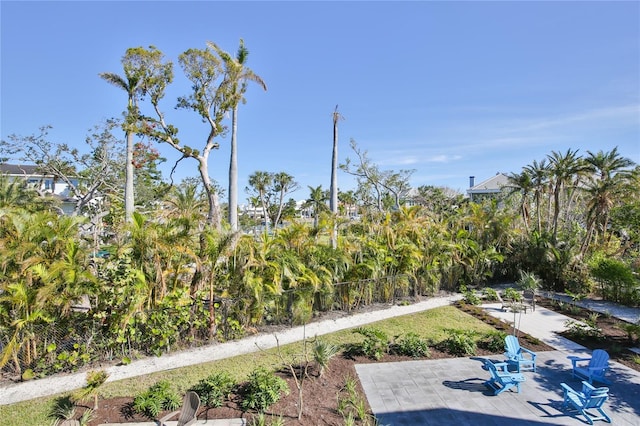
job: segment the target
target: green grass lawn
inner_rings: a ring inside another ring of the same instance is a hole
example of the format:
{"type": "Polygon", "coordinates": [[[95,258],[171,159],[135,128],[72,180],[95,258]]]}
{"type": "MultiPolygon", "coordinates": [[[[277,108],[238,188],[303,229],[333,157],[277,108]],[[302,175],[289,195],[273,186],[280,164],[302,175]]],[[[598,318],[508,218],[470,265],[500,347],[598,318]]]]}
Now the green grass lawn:
{"type": "MultiPolygon", "coordinates": [[[[167,380],[174,384],[177,390],[182,393],[202,379],[217,371],[225,371],[239,381],[243,381],[254,368],[261,366],[276,369],[282,366],[281,355],[287,360],[299,359],[295,355],[302,353],[302,342],[280,346],[280,355],[277,348],[187,367],[170,370],[119,381],[106,383],[101,389],[101,394],[104,398],[123,396],[132,396],[145,390],[151,385],[160,380],[167,380]]],[[[397,317],[369,324],[365,327],[374,327],[384,332],[390,337],[413,332],[426,339],[436,342],[444,340],[447,336],[446,330],[453,329],[483,332],[494,330],[490,326],[452,306],[446,306],[414,314],[397,317]]],[[[53,396],[41,398],[15,404],[0,406],[0,417],[2,425],[48,425],[53,422],[48,416],[55,398],[66,394],[59,394],[53,396]]],[[[357,344],[364,338],[348,329],[334,333],[325,335],[318,338],[337,345],[357,344]]]]}

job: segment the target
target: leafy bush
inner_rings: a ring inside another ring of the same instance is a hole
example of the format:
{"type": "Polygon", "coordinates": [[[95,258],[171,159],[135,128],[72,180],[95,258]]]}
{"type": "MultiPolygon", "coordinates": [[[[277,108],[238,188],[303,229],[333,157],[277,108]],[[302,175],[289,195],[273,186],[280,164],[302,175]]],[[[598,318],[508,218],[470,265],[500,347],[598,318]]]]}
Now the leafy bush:
{"type": "Polygon", "coordinates": [[[290,391],[286,382],[281,378],[264,368],[261,367],[254,370],[250,375],[248,381],[242,389],[242,397],[241,406],[245,411],[251,409],[259,411],[264,411],[279,400],[282,393],[288,394],[290,391]]]}
{"type": "Polygon", "coordinates": [[[593,277],[599,284],[601,294],[604,299],[627,304],[632,305],[638,302],[638,293],[635,291],[638,284],[631,268],[622,261],[612,258],[605,257],[595,260],[590,266],[590,272],[593,277]]]}
{"type": "Polygon", "coordinates": [[[541,285],[541,280],[535,273],[523,271],[521,269],[520,274],[520,278],[515,282],[521,290],[537,290],[541,285]]]}
{"type": "Polygon", "coordinates": [[[567,334],[574,338],[595,338],[600,339],[604,337],[602,330],[600,328],[590,325],[571,320],[565,321],[565,326],[567,329],[567,334]]]}
{"type": "Polygon", "coordinates": [[[172,389],[168,381],[162,380],[151,386],[145,391],[135,396],[133,403],[133,408],[135,412],[144,415],[149,418],[155,418],[162,410],[175,410],[181,405],[181,397],[172,389]]]}
{"type": "Polygon", "coordinates": [[[363,354],[368,357],[379,361],[389,349],[389,339],[386,333],[378,329],[366,327],[358,327],[352,331],[365,337],[365,338],[361,345],[362,351],[363,354]]]}
{"type": "Polygon", "coordinates": [[[504,290],[503,294],[503,298],[507,301],[521,302],[523,297],[520,292],[519,292],[513,288],[509,287],[504,290]]]}
{"type": "Polygon", "coordinates": [[[473,290],[469,290],[466,286],[462,285],[461,287],[460,285],[460,291],[463,295],[463,298],[465,302],[471,305],[479,305],[481,301],[479,297],[477,296],[473,290]]]}
{"type": "Polygon", "coordinates": [[[473,332],[458,330],[448,330],[449,336],[441,343],[441,347],[447,352],[455,356],[460,356],[475,355],[477,349],[477,345],[473,337],[473,332]]]}
{"type": "Polygon", "coordinates": [[[484,298],[488,301],[497,301],[498,299],[498,294],[496,290],[492,288],[486,286],[483,290],[483,294],[484,298]]]}
{"type": "Polygon", "coordinates": [[[428,357],[430,354],[428,342],[415,333],[411,332],[397,339],[395,344],[393,347],[393,351],[399,355],[403,355],[416,358],[421,357],[428,357]]]}
{"type": "Polygon", "coordinates": [[[229,395],[237,383],[235,381],[230,375],[224,372],[217,372],[201,380],[189,390],[196,392],[199,396],[202,404],[213,408],[222,406],[223,402],[229,395]]]}
{"type": "Polygon", "coordinates": [[[626,332],[628,340],[633,344],[634,343],[636,339],[640,339],[640,322],[639,322],[635,324],[625,323],[618,325],[619,326],[617,327],[626,332]]]}
{"type": "Polygon", "coordinates": [[[483,335],[478,344],[485,349],[494,352],[499,352],[504,350],[506,333],[499,331],[489,331],[483,335]]]}

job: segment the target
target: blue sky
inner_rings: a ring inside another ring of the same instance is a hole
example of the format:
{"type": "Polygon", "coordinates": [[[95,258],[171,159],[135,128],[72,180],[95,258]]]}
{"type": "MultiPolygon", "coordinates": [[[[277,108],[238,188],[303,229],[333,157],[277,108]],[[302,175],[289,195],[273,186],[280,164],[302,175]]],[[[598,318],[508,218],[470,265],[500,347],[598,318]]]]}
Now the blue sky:
{"type": "MultiPolygon", "coordinates": [[[[519,172],[523,166],[542,159],[553,150],[608,151],[617,146],[622,154],[640,164],[640,1],[430,2],[227,2],[1,1],[1,135],[31,135],[42,125],[53,125],[50,140],[83,147],[87,130],[105,119],[119,116],[126,104],[126,94],[98,78],[100,71],[122,73],[121,58],[127,48],[154,45],[176,64],[176,79],[163,101],[167,121],[177,126],[183,144],[202,147],[208,131],[194,112],[174,110],[176,98],[189,93],[189,85],[177,65],[177,56],[188,48],[204,48],[209,40],[234,54],[242,37],[250,52],[248,66],[266,81],[268,92],[252,85],[246,95],[247,103],[239,108],[239,183],[243,190],[248,176],[258,170],[290,173],[302,185],[294,198],[306,199],[309,186],[329,188],[332,141],[332,113],[336,105],[345,119],[339,123],[339,158],[356,158],[348,143],[353,138],[375,164],[385,170],[415,169],[411,185],[437,185],[465,191],[471,174],[479,182],[499,172],[519,172]]],[[[227,188],[229,138],[210,157],[210,175],[227,188]]],[[[196,162],[182,162],[176,177],[197,176],[196,162]]],[[[354,189],[355,179],[341,172],[339,179],[340,190],[354,189]]],[[[160,152],[169,159],[165,176],[176,157],[169,147],[160,145],[160,152]]],[[[240,203],[247,199],[241,190],[240,203]]]]}

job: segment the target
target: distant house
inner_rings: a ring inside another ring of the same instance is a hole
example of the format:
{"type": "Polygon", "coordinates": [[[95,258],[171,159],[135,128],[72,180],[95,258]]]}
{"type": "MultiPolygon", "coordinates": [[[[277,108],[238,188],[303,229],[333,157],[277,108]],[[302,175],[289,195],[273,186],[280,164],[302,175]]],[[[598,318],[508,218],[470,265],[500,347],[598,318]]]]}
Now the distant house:
{"type": "Polygon", "coordinates": [[[469,190],[467,188],[467,193],[471,201],[479,201],[482,199],[489,197],[494,197],[500,193],[503,187],[508,184],[508,176],[499,172],[496,175],[476,185],[474,176],[470,176],[469,190]]]}
{"type": "MultiPolygon", "coordinates": [[[[50,194],[60,199],[62,204],[61,207],[65,214],[72,214],[76,203],[66,182],[59,181],[52,175],[48,175],[41,173],[36,165],[21,165],[2,163],[0,166],[0,174],[6,175],[11,179],[25,180],[28,186],[36,190],[41,194],[50,194]]],[[[78,181],[72,183],[76,186],[78,181]]]]}

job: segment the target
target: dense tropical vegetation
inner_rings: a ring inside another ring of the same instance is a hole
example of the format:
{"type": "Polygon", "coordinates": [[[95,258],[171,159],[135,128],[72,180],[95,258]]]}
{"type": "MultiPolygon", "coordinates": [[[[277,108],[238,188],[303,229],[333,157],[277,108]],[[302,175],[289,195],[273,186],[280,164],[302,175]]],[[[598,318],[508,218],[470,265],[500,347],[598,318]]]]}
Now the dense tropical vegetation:
{"type": "Polygon", "coordinates": [[[411,191],[409,180],[413,171],[383,171],[352,141],[357,164],[348,161],[340,167],[357,178],[357,190],[336,194],[312,187],[306,204],[313,212],[312,222],[299,217],[289,194],[298,187],[294,177],[282,172],[257,171],[250,176],[247,192],[260,217],[223,215],[218,199],[221,191],[208,177],[207,158],[227,129],[222,124],[231,110],[234,123],[247,80],[265,84],[244,65],[243,43],[235,59],[213,45],[203,50],[189,49],[178,59],[195,92],[178,99],[178,107],[194,110],[210,127],[201,151],[180,143],[177,129],[166,122],[160,103],[173,77],[172,66],[157,49],[130,49],[125,56],[125,78],[110,73],[101,76],[127,91],[129,100],[122,127],[126,136],[126,156],[131,148],[136,195],[135,209],[130,214],[129,175],[114,167],[122,152],[114,149],[113,121],[88,139],[91,154],[83,157],[65,145],[56,145],[46,140],[46,132],[32,137],[13,136],[0,144],[0,158],[29,161],[59,179],[77,178],[76,192],[84,198],[72,216],[61,215],[54,198],[0,175],[0,367],[7,372],[25,377],[71,370],[97,359],[126,362],[136,356],[162,353],[191,345],[236,338],[264,323],[307,323],[318,312],[336,309],[350,310],[369,303],[386,302],[499,281],[520,279],[523,272],[540,277],[543,288],[580,294],[597,292],[605,298],[633,305],[640,305],[640,168],[616,152],[554,152],[509,176],[509,183],[498,196],[472,202],[449,189],[424,186],[411,191]],[[173,186],[163,181],[157,167],[161,159],[150,142],[166,143],[181,153],[183,159],[196,159],[200,176],[173,186]],[[266,225],[261,233],[245,232],[260,219],[266,225]],[[153,114],[143,114],[140,103],[148,96],[153,114]],[[78,308],[83,299],[91,302],[88,312],[78,308]],[[131,134],[147,142],[131,145],[131,134]],[[339,209],[326,206],[340,200],[339,209]],[[354,209],[359,220],[349,220],[354,209]]]}

